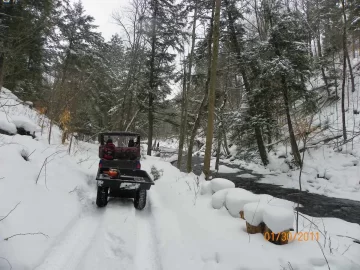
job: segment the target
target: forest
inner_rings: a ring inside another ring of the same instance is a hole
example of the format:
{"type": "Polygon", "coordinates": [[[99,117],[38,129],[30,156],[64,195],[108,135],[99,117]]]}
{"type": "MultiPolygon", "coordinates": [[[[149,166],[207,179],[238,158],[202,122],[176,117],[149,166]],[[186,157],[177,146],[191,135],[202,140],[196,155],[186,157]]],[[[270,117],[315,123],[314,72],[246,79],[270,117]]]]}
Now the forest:
{"type": "Polygon", "coordinates": [[[302,156],[307,140],[315,130],[329,128],[329,122],[314,126],[312,121],[315,115],[327,105],[341,106],[341,121],[334,133],[341,132],[340,141],[345,144],[358,135],[346,121],[347,113],[359,114],[359,108],[353,100],[359,98],[355,80],[360,65],[355,61],[360,52],[360,4],[358,0],[180,0],[131,0],[128,10],[112,14],[120,32],[107,41],[99,33],[92,17],[86,14],[82,3],[65,0],[14,0],[0,5],[0,88],[5,87],[24,100],[31,101],[37,110],[51,119],[49,126],[43,127],[49,130],[49,144],[53,125],[59,125],[63,131],[63,142],[72,137],[93,136],[105,130],[139,131],[148,143],[147,155],[151,155],[153,142],[160,138],[174,137],[179,140],[178,160],[186,159],[188,173],[192,170],[192,156],[195,140],[203,138],[206,146],[204,172],[208,176],[211,155],[229,154],[229,145],[237,144],[239,157],[261,162],[265,166],[269,163],[268,154],[278,142],[288,143],[295,167],[302,167],[302,156]]]}

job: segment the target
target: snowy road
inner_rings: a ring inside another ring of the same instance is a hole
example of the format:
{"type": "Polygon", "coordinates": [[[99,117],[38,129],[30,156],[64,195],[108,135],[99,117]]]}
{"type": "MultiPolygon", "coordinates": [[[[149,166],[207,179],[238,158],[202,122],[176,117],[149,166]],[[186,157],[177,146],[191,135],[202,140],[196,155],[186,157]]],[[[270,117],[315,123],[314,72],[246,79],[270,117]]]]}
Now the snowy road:
{"type": "Polygon", "coordinates": [[[156,270],[161,269],[161,265],[157,250],[156,237],[152,228],[153,224],[153,218],[150,204],[142,211],[136,210],[133,205],[132,200],[120,199],[111,199],[105,208],[99,209],[95,206],[91,209],[85,212],[61,237],[50,251],[42,265],[36,268],[36,270],[65,270],[117,269],[139,269],[156,270]]]}

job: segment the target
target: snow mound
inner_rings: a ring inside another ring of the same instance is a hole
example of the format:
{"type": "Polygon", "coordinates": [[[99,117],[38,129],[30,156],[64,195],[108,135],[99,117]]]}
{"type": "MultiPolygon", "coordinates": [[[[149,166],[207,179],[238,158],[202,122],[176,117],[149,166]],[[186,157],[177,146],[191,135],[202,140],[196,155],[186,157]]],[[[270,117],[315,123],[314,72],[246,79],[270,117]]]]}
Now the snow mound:
{"type": "Polygon", "coordinates": [[[5,118],[5,119],[1,117],[3,115],[0,115],[0,130],[2,130],[10,134],[12,134],[12,135],[17,133],[16,125],[14,123],[10,122],[5,118]]]}
{"type": "Polygon", "coordinates": [[[226,197],[228,193],[231,189],[230,187],[230,189],[226,189],[220,190],[213,194],[212,197],[212,207],[215,209],[219,209],[223,207],[226,199],[226,197]]]}
{"type": "Polygon", "coordinates": [[[265,205],[259,202],[254,202],[256,203],[247,203],[244,207],[244,217],[246,221],[250,224],[254,226],[258,226],[262,221],[263,223],[263,214],[265,206],[265,205]]]}
{"type": "Polygon", "coordinates": [[[23,128],[27,131],[31,133],[33,133],[37,131],[38,129],[37,125],[34,124],[30,119],[25,116],[13,116],[12,119],[13,123],[15,124],[17,128],[23,128]]]}
{"type": "Polygon", "coordinates": [[[215,179],[211,180],[211,184],[212,190],[214,193],[220,190],[230,188],[235,188],[235,184],[231,181],[227,179],[221,178],[213,178],[215,179]]]}
{"type": "Polygon", "coordinates": [[[263,222],[263,217],[265,205],[259,202],[255,202],[253,203],[249,203],[245,204],[244,209],[244,217],[245,219],[250,225],[257,226],[262,222],[263,222]]]}
{"type": "Polygon", "coordinates": [[[279,233],[289,229],[293,228],[294,216],[293,212],[287,209],[282,207],[270,206],[266,206],[263,211],[263,220],[264,222],[271,231],[275,233],[279,233]]]}
{"type": "MultiPolygon", "coordinates": [[[[298,206],[297,205],[295,202],[288,201],[283,199],[277,198],[267,194],[260,194],[256,196],[258,196],[261,203],[264,204],[281,207],[288,209],[292,212],[294,208],[298,206]]],[[[303,207],[300,203],[299,207],[303,207]]]]}
{"type": "Polygon", "coordinates": [[[240,213],[243,209],[245,204],[252,202],[258,201],[259,197],[256,195],[244,189],[238,188],[236,188],[228,191],[225,202],[226,207],[231,215],[234,217],[240,217],[240,213]]]}

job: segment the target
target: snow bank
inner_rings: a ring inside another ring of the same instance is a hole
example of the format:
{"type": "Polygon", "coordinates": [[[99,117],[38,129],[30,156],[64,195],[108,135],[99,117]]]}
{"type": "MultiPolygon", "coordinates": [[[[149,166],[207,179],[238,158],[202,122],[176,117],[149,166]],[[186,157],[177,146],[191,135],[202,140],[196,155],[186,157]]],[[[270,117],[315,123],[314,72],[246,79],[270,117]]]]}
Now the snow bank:
{"type": "Polygon", "coordinates": [[[258,196],[244,189],[238,188],[230,190],[229,190],[226,196],[225,204],[230,214],[234,217],[240,217],[240,213],[243,209],[245,204],[259,200],[258,196]]]}
{"type": "Polygon", "coordinates": [[[269,227],[271,231],[275,233],[279,233],[289,229],[293,228],[294,218],[294,212],[291,211],[282,207],[270,206],[268,206],[264,208],[263,213],[263,220],[265,224],[269,227]]]}
{"type": "MultiPolygon", "coordinates": [[[[41,128],[37,125],[40,115],[23,103],[9,91],[3,88],[0,95],[0,104],[12,105],[0,107],[0,129],[6,129],[11,133],[16,133],[16,126],[21,127],[31,132],[35,132],[38,139],[34,140],[29,136],[13,135],[15,136],[0,135],[0,216],[4,217],[13,209],[14,209],[5,219],[0,222],[0,257],[5,258],[11,263],[13,269],[34,269],[42,260],[46,251],[56,243],[58,237],[67,230],[84,210],[84,206],[93,200],[95,193],[88,181],[90,178],[93,182],[93,174],[96,170],[96,166],[91,167],[89,163],[84,163],[84,168],[77,164],[79,160],[87,158],[87,154],[78,147],[84,146],[81,142],[74,152],[78,151],[76,156],[67,154],[68,145],[58,145],[61,139],[61,133],[59,128],[54,125],[52,137],[54,144],[50,146],[47,142],[47,128],[44,129],[43,136],[38,132],[41,128]],[[16,236],[4,242],[4,238],[17,234],[38,233],[39,231],[43,234],[16,236]],[[22,156],[30,156],[27,162],[22,156]]],[[[6,261],[0,259],[0,269],[9,269],[6,261]]]]}
{"type": "Polygon", "coordinates": [[[219,178],[215,178],[211,180],[211,185],[213,193],[223,189],[231,188],[235,188],[235,184],[227,179],[219,178]]]}
{"type": "MultiPolygon", "coordinates": [[[[232,218],[227,209],[223,207],[215,211],[213,207],[213,198],[219,196],[217,203],[220,205],[226,189],[221,190],[210,196],[197,194],[197,189],[190,188],[196,179],[193,174],[182,173],[174,167],[153,157],[147,157],[142,166],[148,170],[153,164],[164,170],[164,175],[151,190],[150,195],[155,190],[158,202],[156,211],[160,211],[157,215],[162,216],[159,229],[156,229],[156,237],[163,240],[158,241],[166,244],[159,246],[160,254],[169,258],[164,259],[167,267],[172,268],[171,262],[175,265],[184,265],[183,269],[195,270],[200,269],[206,270],[235,269],[272,269],[289,268],[289,262],[294,269],[327,269],[327,265],[316,241],[294,241],[288,245],[280,246],[267,242],[261,234],[248,235],[246,231],[246,222],[239,218],[239,209],[234,210],[237,218],[232,218]],[[175,222],[175,238],[174,242],[164,239],[171,239],[171,228],[175,222]],[[161,253],[165,248],[169,249],[162,254],[161,253]],[[243,255],[239,260],[239,251],[243,255]],[[176,256],[176,251],[183,253],[176,256]],[[166,221],[169,215],[169,222],[166,221]],[[261,253],[261,260],[258,259],[261,253]]],[[[327,230],[327,239],[320,237],[319,241],[323,248],[332,270],[359,269],[360,259],[360,246],[353,243],[351,239],[336,236],[345,235],[360,239],[360,226],[337,219],[321,218],[315,218],[304,215],[307,219],[300,217],[299,224],[299,231],[307,231],[318,232],[317,228],[327,230]],[[312,223],[317,224],[316,228],[312,223]]],[[[261,205],[279,207],[284,211],[292,211],[294,203],[276,198],[265,194],[257,195],[261,205]]],[[[233,197],[249,195],[250,192],[237,188],[229,189],[227,196],[233,197]]],[[[252,203],[245,203],[244,210],[252,203]]]]}

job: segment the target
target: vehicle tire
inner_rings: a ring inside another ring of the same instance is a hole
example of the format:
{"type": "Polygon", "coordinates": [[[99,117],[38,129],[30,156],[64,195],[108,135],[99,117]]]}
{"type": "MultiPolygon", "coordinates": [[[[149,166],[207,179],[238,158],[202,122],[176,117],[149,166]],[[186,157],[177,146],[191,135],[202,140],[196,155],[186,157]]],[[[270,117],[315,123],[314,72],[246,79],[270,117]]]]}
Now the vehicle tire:
{"type": "Polygon", "coordinates": [[[140,210],[144,209],[144,208],[146,204],[147,191],[145,189],[141,189],[137,191],[134,200],[134,205],[136,209],[140,210]]]}
{"type": "Polygon", "coordinates": [[[107,205],[108,201],[108,192],[109,192],[108,188],[100,187],[98,187],[97,194],[96,203],[98,207],[103,207],[107,205]]]}

